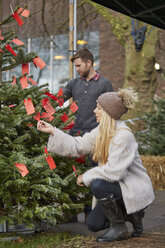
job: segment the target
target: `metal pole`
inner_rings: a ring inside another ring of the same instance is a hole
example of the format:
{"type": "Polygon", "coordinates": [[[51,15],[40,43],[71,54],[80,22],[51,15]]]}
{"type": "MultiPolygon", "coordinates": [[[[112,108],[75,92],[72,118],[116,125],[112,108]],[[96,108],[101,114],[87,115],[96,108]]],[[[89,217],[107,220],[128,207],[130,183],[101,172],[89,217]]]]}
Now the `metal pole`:
{"type": "MultiPolygon", "coordinates": [[[[73,44],[73,51],[74,49],[73,53],[74,55],[77,49],[77,0],[74,0],[74,37],[73,41],[74,39],[73,44]]],[[[76,78],[76,69],[74,65],[73,68],[73,78],[76,78]]]]}
{"type": "MultiPolygon", "coordinates": [[[[31,51],[31,38],[28,38],[28,53],[32,52],[31,51]]],[[[30,62],[29,64],[29,75],[30,73],[30,62]]]]}
{"type": "Polygon", "coordinates": [[[53,92],[53,37],[51,34],[50,39],[50,80],[49,78],[50,81],[49,86],[50,92],[54,93],[53,92]]]}
{"type": "Polygon", "coordinates": [[[73,77],[73,64],[71,60],[71,59],[73,55],[73,32],[74,28],[73,23],[73,12],[74,14],[73,8],[74,10],[73,0],[69,0],[69,78],[72,79],[73,77]]]}

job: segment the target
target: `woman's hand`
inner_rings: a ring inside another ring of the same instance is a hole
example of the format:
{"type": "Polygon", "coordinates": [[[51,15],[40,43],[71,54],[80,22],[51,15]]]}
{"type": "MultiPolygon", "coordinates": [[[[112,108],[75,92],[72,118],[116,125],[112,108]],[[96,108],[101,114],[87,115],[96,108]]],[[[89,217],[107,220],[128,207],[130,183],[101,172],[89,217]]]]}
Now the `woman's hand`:
{"type": "Polygon", "coordinates": [[[82,186],[80,187],[84,186],[82,179],[82,175],[79,175],[77,178],[77,185],[82,186]]]}
{"type": "Polygon", "coordinates": [[[50,124],[44,121],[40,121],[42,120],[38,121],[37,128],[39,131],[51,134],[52,135],[54,135],[54,127],[50,124]]]}

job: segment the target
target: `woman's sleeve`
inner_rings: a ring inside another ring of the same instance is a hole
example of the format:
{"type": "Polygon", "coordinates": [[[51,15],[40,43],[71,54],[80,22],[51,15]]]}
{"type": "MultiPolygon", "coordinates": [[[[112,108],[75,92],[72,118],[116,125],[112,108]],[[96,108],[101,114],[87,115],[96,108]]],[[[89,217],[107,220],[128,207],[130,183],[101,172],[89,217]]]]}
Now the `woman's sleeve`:
{"type": "Polygon", "coordinates": [[[48,147],[48,152],[63,156],[79,157],[82,155],[88,154],[92,152],[94,148],[95,144],[96,135],[97,133],[98,127],[94,129],[89,133],[84,134],[82,137],[73,137],[70,135],[56,128],[55,129],[54,136],[50,135],[48,142],[47,149],[48,147]]]}
{"type": "Polygon", "coordinates": [[[127,174],[128,172],[128,167],[130,167],[134,160],[138,145],[137,144],[133,135],[130,131],[127,131],[123,130],[125,131],[120,131],[114,138],[109,148],[109,155],[107,163],[105,165],[93,168],[89,170],[83,174],[83,183],[87,186],[89,186],[92,180],[97,178],[102,179],[113,182],[122,180],[127,174]]]}

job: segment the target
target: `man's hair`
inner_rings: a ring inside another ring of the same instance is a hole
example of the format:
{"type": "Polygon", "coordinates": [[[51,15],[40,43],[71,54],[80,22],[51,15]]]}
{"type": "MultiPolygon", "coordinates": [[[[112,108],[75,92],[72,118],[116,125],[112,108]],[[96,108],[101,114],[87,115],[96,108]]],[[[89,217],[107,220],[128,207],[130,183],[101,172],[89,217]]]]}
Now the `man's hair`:
{"type": "Polygon", "coordinates": [[[87,62],[89,59],[92,63],[93,66],[94,60],[93,56],[92,52],[91,52],[87,49],[85,48],[81,48],[83,49],[79,49],[76,53],[76,55],[75,53],[71,59],[72,62],[74,62],[74,60],[78,58],[82,59],[83,62],[87,62]]]}

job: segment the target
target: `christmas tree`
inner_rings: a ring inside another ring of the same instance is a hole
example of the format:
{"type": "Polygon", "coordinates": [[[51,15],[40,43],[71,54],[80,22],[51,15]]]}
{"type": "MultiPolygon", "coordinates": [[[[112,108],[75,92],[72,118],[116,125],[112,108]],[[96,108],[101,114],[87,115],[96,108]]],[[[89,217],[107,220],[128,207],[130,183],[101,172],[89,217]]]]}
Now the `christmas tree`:
{"type": "Polygon", "coordinates": [[[148,113],[145,113],[143,118],[142,119],[144,122],[144,131],[137,133],[137,138],[139,142],[140,148],[139,150],[141,154],[150,155],[155,155],[164,156],[165,154],[165,100],[163,99],[158,99],[153,101],[153,106],[154,104],[155,108],[152,112],[148,113]]]}
{"type": "Polygon", "coordinates": [[[84,158],[75,159],[56,156],[47,153],[46,145],[48,140],[48,135],[40,132],[36,129],[37,121],[41,119],[51,122],[51,124],[67,132],[73,125],[74,114],[76,110],[76,102],[63,109],[63,94],[61,88],[56,95],[52,95],[49,91],[48,84],[39,86],[34,80],[32,75],[29,75],[29,63],[43,70],[45,65],[44,61],[33,52],[25,54],[23,47],[24,45],[12,31],[5,32],[5,25],[15,21],[21,26],[22,24],[21,14],[26,10],[26,6],[21,10],[18,6],[12,15],[10,15],[4,20],[0,24],[4,31],[0,33],[0,56],[1,72],[5,73],[12,68],[18,67],[22,67],[22,74],[18,76],[13,75],[8,81],[0,79],[0,173],[0,214],[1,222],[6,220],[10,223],[35,223],[39,221],[43,221],[53,224],[59,223],[64,221],[74,213],[83,208],[84,196],[88,190],[84,187],[78,187],[76,184],[76,175],[84,170],[83,168],[84,158]]]}

